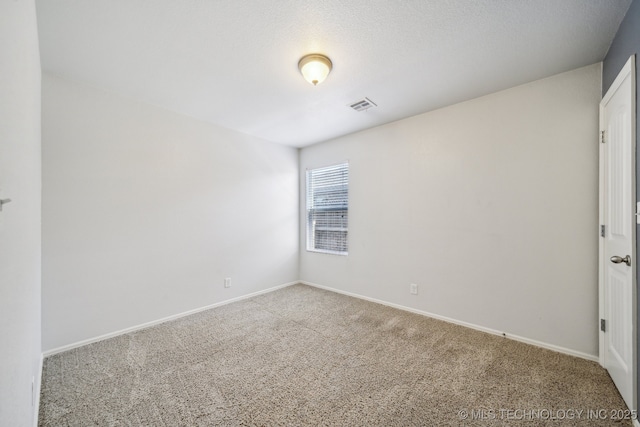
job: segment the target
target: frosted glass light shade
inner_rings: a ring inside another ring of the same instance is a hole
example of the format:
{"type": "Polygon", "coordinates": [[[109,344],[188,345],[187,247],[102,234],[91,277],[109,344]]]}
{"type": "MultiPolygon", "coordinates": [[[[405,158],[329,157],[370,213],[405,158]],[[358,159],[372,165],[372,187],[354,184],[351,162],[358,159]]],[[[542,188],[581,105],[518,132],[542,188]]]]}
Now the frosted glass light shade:
{"type": "Polygon", "coordinates": [[[327,57],[320,54],[309,54],[300,59],[298,66],[301,73],[307,81],[315,86],[325,80],[332,68],[332,61],[327,57]]]}

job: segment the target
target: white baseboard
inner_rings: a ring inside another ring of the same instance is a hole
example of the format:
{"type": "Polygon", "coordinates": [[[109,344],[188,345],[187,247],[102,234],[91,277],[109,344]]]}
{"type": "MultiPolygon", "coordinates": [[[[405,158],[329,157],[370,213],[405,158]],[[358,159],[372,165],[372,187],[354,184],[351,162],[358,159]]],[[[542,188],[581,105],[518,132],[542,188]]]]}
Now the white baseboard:
{"type": "Polygon", "coordinates": [[[504,337],[539,347],[565,354],[592,361],[599,362],[598,356],[593,355],[558,346],[528,338],[510,334],[500,331],[447,317],[432,313],[369,297],[325,286],[305,281],[300,281],[300,283],[310,286],[342,294],[376,303],[406,311],[436,319],[477,330],[483,332],[504,337]]]}
{"type": "Polygon", "coordinates": [[[35,377],[35,382],[34,387],[35,385],[34,396],[34,406],[33,411],[34,415],[33,422],[33,427],[38,427],[39,415],[40,395],[42,383],[43,366],[44,358],[44,354],[40,354],[38,370],[35,377]]]}
{"type": "Polygon", "coordinates": [[[63,346],[48,350],[43,353],[43,358],[73,349],[114,337],[143,329],[163,323],[174,320],[200,312],[239,301],[270,292],[300,283],[299,281],[294,281],[245,295],[237,297],[191,310],[148,322],[95,337],[87,339],[63,346]]]}
{"type": "MultiPolygon", "coordinates": [[[[299,283],[361,299],[406,311],[466,327],[490,334],[504,337],[561,353],[592,361],[598,362],[600,358],[596,356],[532,339],[502,332],[497,330],[417,309],[337,289],[305,281],[294,281],[249,294],[205,306],[120,330],[49,350],[43,352],[43,358],[86,345],[174,320],[206,310],[232,303],[277,290],[299,283]]],[[[41,361],[40,374],[42,371],[42,359],[41,361]]],[[[38,381],[38,390],[41,385],[38,381]]],[[[37,396],[39,400],[39,389],[37,396]]]]}

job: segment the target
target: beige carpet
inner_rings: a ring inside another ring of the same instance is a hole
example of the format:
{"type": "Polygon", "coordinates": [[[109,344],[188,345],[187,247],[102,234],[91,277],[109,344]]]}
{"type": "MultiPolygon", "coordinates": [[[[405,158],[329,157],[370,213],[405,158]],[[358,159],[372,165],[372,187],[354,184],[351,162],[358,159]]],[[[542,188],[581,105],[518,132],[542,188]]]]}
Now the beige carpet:
{"type": "Polygon", "coordinates": [[[357,299],[301,285],[295,286],[45,358],[39,422],[41,426],[361,426],[458,426],[463,425],[590,426],[631,425],[630,421],[616,422],[610,419],[611,411],[626,408],[606,372],[595,363],[357,299]]]}

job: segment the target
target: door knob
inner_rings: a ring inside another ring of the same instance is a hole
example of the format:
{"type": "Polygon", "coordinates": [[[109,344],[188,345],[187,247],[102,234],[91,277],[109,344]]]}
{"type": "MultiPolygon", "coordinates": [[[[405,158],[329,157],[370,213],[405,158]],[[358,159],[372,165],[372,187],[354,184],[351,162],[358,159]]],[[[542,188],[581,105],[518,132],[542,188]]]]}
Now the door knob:
{"type": "Polygon", "coordinates": [[[610,261],[617,264],[622,263],[624,262],[626,265],[631,266],[631,259],[629,255],[627,255],[623,258],[619,256],[612,256],[610,259],[610,261]]]}

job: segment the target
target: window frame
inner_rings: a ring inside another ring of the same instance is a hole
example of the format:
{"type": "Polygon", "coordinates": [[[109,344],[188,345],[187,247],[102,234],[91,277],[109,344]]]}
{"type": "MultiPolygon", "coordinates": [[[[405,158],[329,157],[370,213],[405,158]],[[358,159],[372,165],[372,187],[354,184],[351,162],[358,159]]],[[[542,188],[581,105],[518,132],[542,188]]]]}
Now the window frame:
{"type": "Polygon", "coordinates": [[[349,201],[349,174],[350,166],[349,161],[346,160],[338,163],[320,167],[311,168],[307,168],[305,172],[305,207],[306,251],[333,255],[348,256],[349,252],[349,231],[348,223],[349,201]],[[324,170],[329,170],[332,169],[338,169],[335,175],[342,174],[344,177],[336,177],[334,186],[344,185],[346,188],[344,197],[339,196],[337,197],[347,203],[326,206],[317,208],[313,206],[314,200],[314,196],[321,192],[316,191],[323,186],[314,186],[311,177],[314,172],[320,173],[324,170]],[[344,232],[344,251],[322,248],[318,248],[318,243],[315,238],[317,231],[334,232],[344,232]],[[320,227],[315,227],[313,223],[313,217],[319,212],[344,212],[346,227],[332,227],[328,226],[320,227]],[[344,183],[339,182],[344,179],[344,183]]]}

